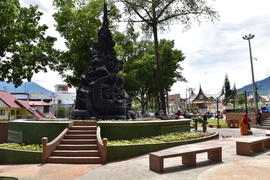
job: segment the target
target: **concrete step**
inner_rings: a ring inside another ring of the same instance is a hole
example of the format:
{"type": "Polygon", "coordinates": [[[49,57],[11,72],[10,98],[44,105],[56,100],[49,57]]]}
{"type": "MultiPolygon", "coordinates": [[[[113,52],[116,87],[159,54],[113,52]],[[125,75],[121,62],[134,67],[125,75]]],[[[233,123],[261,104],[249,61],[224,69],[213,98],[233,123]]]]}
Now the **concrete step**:
{"type": "Polygon", "coordinates": [[[96,134],[96,130],[69,130],[68,129],[67,134],[96,134]]]}
{"type": "Polygon", "coordinates": [[[96,130],[97,128],[97,126],[73,126],[68,129],[72,130],[96,130]]]}
{"type": "Polygon", "coordinates": [[[87,121],[89,122],[83,121],[73,121],[73,126],[97,126],[97,122],[95,121],[87,121]]]}
{"type": "Polygon", "coordinates": [[[51,163],[62,163],[79,164],[100,164],[101,162],[101,157],[97,156],[93,157],[76,157],[60,156],[51,156],[48,158],[48,162],[51,163]]]}
{"type": "Polygon", "coordinates": [[[97,143],[96,139],[62,139],[61,143],[59,144],[95,144],[97,143]]]}
{"type": "Polygon", "coordinates": [[[258,126],[259,125],[255,126],[254,127],[262,129],[270,129],[270,126],[266,126],[262,125],[258,126]]]}
{"type": "Polygon", "coordinates": [[[59,150],[97,150],[98,148],[97,144],[61,144],[59,145],[58,145],[56,149],[59,150]]]}
{"type": "Polygon", "coordinates": [[[63,137],[66,139],[96,139],[96,134],[70,134],[72,135],[68,134],[63,137]]]}
{"type": "Polygon", "coordinates": [[[86,157],[93,156],[98,156],[100,155],[98,150],[55,150],[52,154],[52,156],[64,156],[75,157],[79,157],[77,156],[81,157],[88,156],[86,157]]]}

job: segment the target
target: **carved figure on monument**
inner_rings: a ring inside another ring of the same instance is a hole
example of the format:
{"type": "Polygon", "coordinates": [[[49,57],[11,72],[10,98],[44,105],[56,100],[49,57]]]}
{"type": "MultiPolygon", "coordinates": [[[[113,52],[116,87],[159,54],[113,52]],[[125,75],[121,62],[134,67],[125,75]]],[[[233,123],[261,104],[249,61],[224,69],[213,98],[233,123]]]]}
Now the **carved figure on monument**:
{"type": "Polygon", "coordinates": [[[75,105],[75,109],[72,113],[72,118],[77,119],[92,119],[93,117],[97,119],[126,119],[132,117],[131,106],[130,100],[128,95],[123,88],[124,82],[123,78],[116,76],[118,72],[123,69],[123,62],[117,59],[115,52],[113,48],[115,44],[112,38],[112,35],[109,29],[108,12],[106,3],[104,3],[104,9],[103,24],[98,33],[98,42],[94,43],[93,50],[93,54],[91,60],[91,65],[86,73],[82,76],[81,85],[78,89],[76,99],[75,105]]]}

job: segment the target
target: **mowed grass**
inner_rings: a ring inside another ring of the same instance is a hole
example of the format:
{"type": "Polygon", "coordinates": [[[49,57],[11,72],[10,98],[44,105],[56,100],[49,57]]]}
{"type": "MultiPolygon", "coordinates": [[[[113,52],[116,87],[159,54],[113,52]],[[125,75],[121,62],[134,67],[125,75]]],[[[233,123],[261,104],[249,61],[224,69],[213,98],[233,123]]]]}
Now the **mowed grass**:
{"type": "Polygon", "coordinates": [[[3,143],[5,144],[0,144],[0,147],[10,149],[21,150],[32,151],[36,151],[41,152],[42,150],[42,146],[38,144],[28,145],[21,144],[11,143],[3,143]]]}
{"type": "MultiPolygon", "coordinates": [[[[219,124],[221,127],[222,128],[227,128],[227,126],[226,119],[219,119],[219,124]]],[[[208,119],[207,122],[208,122],[207,126],[212,125],[216,126],[217,124],[217,119],[208,119]]],[[[191,126],[195,127],[194,126],[195,123],[192,119],[191,121],[191,126]]],[[[198,123],[197,125],[198,127],[202,127],[202,123],[198,123]]]]}
{"type": "Polygon", "coordinates": [[[119,145],[124,145],[141,144],[147,144],[160,143],[167,142],[182,141],[186,140],[195,139],[201,137],[209,136],[210,135],[214,133],[193,132],[180,132],[178,133],[171,133],[158,136],[154,136],[146,138],[135,139],[129,140],[116,140],[108,141],[108,145],[110,146],[119,145]]]}

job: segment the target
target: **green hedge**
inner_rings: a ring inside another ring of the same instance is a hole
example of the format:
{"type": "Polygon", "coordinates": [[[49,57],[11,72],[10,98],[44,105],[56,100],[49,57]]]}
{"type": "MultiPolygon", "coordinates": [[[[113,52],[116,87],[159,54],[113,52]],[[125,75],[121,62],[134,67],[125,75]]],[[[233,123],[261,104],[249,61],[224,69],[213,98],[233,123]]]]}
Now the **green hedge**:
{"type": "Polygon", "coordinates": [[[214,135],[206,137],[198,138],[191,140],[190,140],[175,142],[160,143],[154,144],[146,144],[130,145],[110,146],[108,146],[108,161],[112,161],[121,160],[137,156],[164,149],[176,146],[188,144],[196,143],[213,139],[220,137],[218,133],[215,133],[214,135]]]}
{"type": "Polygon", "coordinates": [[[17,150],[2,148],[0,148],[0,164],[26,164],[37,163],[41,163],[42,161],[42,152],[28,151],[17,150]]]}
{"type": "Polygon", "coordinates": [[[19,122],[15,122],[17,121],[13,122],[9,122],[9,130],[8,137],[9,141],[11,139],[16,141],[17,142],[27,144],[41,144],[41,141],[42,137],[47,137],[50,143],[55,137],[56,137],[67,127],[68,127],[69,122],[45,122],[33,121],[27,122],[28,121],[19,122]],[[18,132],[19,134],[15,133],[18,132]]]}
{"type": "Polygon", "coordinates": [[[101,127],[101,136],[105,138],[108,138],[108,140],[128,140],[146,137],[157,136],[163,134],[174,132],[190,132],[190,120],[186,119],[184,120],[165,120],[143,121],[100,121],[96,124],[101,127]]]}

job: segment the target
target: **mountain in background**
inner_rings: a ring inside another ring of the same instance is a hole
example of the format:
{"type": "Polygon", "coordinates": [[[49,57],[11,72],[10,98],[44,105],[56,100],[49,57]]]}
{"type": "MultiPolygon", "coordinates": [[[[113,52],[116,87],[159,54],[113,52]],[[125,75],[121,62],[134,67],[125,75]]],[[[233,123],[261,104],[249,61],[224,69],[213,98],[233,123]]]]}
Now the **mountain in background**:
{"type": "MultiPolygon", "coordinates": [[[[260,81],[256,81],[255,83],[256,83],[258,88],[258,92],[260,96],[269,96],[270,94],[270,75],[269,77],[260,81]]],[[[246,91],[249,92],[253,92],[253,88],[252,84],[248,84],[250,85],[247,85],[239,89],[237,89],[237,92],[242,92],[246,91]]]]}
{"type": "Polygon", "coordinates": [[[1,81],[0,82],[0,91],[4,91],[12,93],[20,93],[37,94],[52,94],[53,92],[41,86],[34,82],[26,82],[16,88],[15,87],[13,83],[9,83],[1,81]]]}

